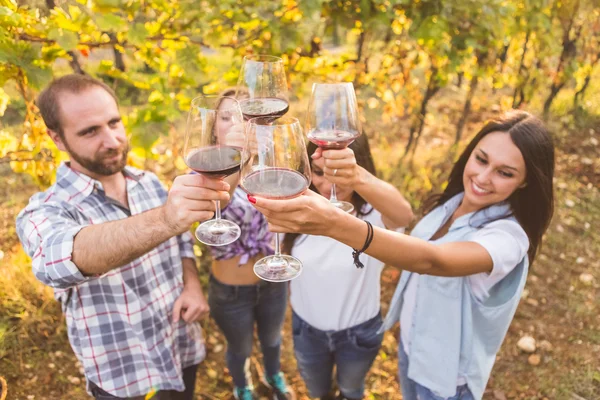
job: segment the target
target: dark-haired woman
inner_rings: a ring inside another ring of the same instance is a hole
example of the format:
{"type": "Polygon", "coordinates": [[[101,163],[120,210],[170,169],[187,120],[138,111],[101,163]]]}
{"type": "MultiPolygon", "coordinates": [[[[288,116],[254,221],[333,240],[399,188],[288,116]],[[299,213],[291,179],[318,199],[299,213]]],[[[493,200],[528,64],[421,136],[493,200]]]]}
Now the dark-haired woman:
{"type": "MultiPolygon", "coordinates": [[[[384,263],[363,253],[360,259],[365,268],[354,268],[350,247],[331,238],[321,236],[286,234],[284,241],[284,250],[302,261],[304,265],[303,273],[291,282],[292,327],[296,360],[302,377],[312,398],[327,398],[331,394],[334,365],[336,372],[335,379],[340,392],[337,399],[363,399],[365,377],[378,353],[382,341],[380,303],[380,278],[384,263]]],[[[393,186],[375,177],[375,169],[367,137],[363,134],[348,148],[336,152],[336,170],[332,172],[337,178],[337,196],[340,200],[353,202],[357,218],[384,229],[396,229],[407,226],[413,217],[410,205],[393,186]]],[[[325,160],[315,145],[310,142],[308,151],[311,156],[312,190],[326,196],[330,194],[331,184],[326,175],[325,160]]]]}
{"type": "MultiPolygon", "coordinates": [[[[265,256],[273,253],[271,242],[272,235],[268,230],[264,217],[247,202],[245,193],[238,187],[239,173],[226,178],[232,188],[230,202],[223,202],[222,217],[238,224],[241,228],[241,237],[230,245],[209,247],[212,259],[208,301],[211,315],[227,340],[226,363],[234,384],[233,393],[236,400],[254,400],[258,398],[255,392],[249,369],[249,361],[253,348],[253,341],[255,325],[263,358],[264,375],[261,379],[265,385],[272,390],[272,400],[294,400],[296,394],[288,384],[281,369],[280,359],[281,333],[287,305],[288,289],[287,283],[261,281],[253,272],[253,266],[256,261],[265,256]]],[[[219,137],[219,142],[234,146],[242,147],[244,142],[243,124],[237,123],[223,112],[215,122],[216,133],[219,137]]],[[[226,98],[217,106],[221,110],[226,110],[236,102],[226,98]]],[[[228,90],[221,96],[235,96],[235,90],[228,90]]]]}
{"type": "MultiPolygon", "coordinates": [[[[337,210],[312,192],[291,200],[248,199],[266,216],[273,232],[300,232],[331,237],[355,249],[361,249],[367,244],[365,253],[404,270],[383,325],[386,330],[400,320],[399,371],[404,399],[481,399],[497,354],[516,310],[524,287],[529,266],[534,259],[553,214],[554,147],[550,135],[540,120],[523,111],[511,111],[485,125],[469,144],[452,169],[445,192],[433,199],[426,214],[408,236],[368,226],[366,222],[337,210]],[[364,239],[372,236],[370,244],[364,239]]],[[[333,172],[338,166],[332,151],[323,153],[325,160],[324,172],[331,181],[337,183],[333,172]]]]}

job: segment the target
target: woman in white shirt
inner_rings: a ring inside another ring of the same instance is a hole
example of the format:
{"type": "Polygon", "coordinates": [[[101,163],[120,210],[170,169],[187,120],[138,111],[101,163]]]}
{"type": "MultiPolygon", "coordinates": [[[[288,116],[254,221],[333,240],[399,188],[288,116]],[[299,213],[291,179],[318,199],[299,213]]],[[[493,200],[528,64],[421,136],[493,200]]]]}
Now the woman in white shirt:
{"type": "MultiPolygon", "coordinates": [[[[373,362],[381,345],[383,334],[378,331],[382,324],[380,309],[380,276],[385,263],[364,254],[360,255],[361,268],[355,267],[351,247],[330,238],[319,236],[288,234],[283,241],[285,251],[302,260],[304,267],[303,274],[291,282],[290,300],[293,311],[293,335],[296,360],[301,374],[312,397],[327,398],[332,390],[332,376],[335,365],[337,385],[340,391],[338,399],[362,399],[365,377],[373,362]]],[[[376,177],[374,165],[366,136],[362,135],[348,148],[336,152],[340,165],[335,171],[338,200],[353,202],[357,217],[383,229],[401,229],[412,220],[411,206],[394,187],[376,177]]],[[[308,150],[312,157],[312,189],[323,195],[330,195],[331,184],[324,175],[324,160],[319,149],[311,143],[308,150]]]]}
{"type": "MultiPolygon", "coordinates": [[[[299,232],[330,237],[380,260],[404,270],[382,328],[387,329],[400,319],[399,370],[403,398],[407,400],[469,400],[482,398],[496,357],[516,310],[525,285],[529,265],[534,259],[553,214],[554,148],[551,135],[540,120],[523,111],[513,110],[490,121],[476,134],[454,165],[443,193],[431,199],[426,214],[412,230],[410,236],[371,227],[369,223],[336,210],[319,196],[309,191],[303,196],[284,201],[250,197],[249,201],[267,217],[272,232],[299,232]]],[[[334,151],[324,152],[326,174],[337,184],[333,172],[338,165],[334,151]]]]}

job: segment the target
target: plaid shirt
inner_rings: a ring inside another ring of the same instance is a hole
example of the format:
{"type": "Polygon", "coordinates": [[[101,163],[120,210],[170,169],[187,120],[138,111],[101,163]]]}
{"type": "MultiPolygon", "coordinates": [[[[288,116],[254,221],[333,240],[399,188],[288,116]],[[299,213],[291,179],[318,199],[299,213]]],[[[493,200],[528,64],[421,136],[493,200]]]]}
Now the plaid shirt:
{"type": "Polygon", "coordinates": [[[23,246],[32,259],[32,268],[35,275],[41,282],[54,288],[56,297],[61,303],[66,318],[70,343],[76,355],[84,367],[86,378],[111,394],[120,397],[131,397],[143,395],[154,389],[183,391],[182,368],[197,364],[205,358],[205,350],[199,324],[186,324],[181,318],[176,325],[171,322],[173,305],[183,290],[182,258],[194,258],[192,237],[189,233],[171,238],[141,257],[124,266],[112,270],[100,276],[84,276],[71,260],[75,235],[86,226],[127,218],[162,205],[166,201],[167,192],[154,174],[127,167],[123,170],[126,178],[129,210],[114,200],[105,196],[101,183],[62,164],[57,170],[57,182],[46,191],[32,196],[29,205],[17,216],[17,231],[23,246]]]}

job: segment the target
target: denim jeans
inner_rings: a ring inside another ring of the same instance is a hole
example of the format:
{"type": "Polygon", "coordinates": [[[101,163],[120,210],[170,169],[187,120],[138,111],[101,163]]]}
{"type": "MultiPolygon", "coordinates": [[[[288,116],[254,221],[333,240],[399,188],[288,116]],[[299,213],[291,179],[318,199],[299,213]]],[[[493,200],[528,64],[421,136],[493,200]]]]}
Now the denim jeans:
{"type": "Polygon", "coordinates": [[[254,325],[257,324],[258,336],[262,351],[265,370],[267,376],[272,376],[280,372],[280,355],[281,331],[284,320],[287,303],[288,283],[275,283],[262,281],[254,285],[241,285],[237,286],[224,284],[211,276],[209,286],[209,301],[211,315],[223,333],[227,341],[226,363],[236,387],[244,387],[248,385],[245,369],[246,363],[252,352],[254,325]]]}
{"type": "Polygon", "coordinates": [[[316,329],[300,318],[297,314],[293,313],[292,326],[295,355],[300,373],[312,397],[324,397],[331,391],[333,368],[336,367],[336,377],[338,386],[342,394],[349,399],[361,399],[364,391],[364,380],[381,346],[383,335],[376,333],[382,324],[382,319],[380,314],[365,322],[350,328],[338,331],[323,331],[316,329]]]}
{"type": "MultiPolygon", "coordinates": [[[[158,391],[152,398],[152,400],[191,400],[195,399],[194,394],[196,375],[198,365],[183,368],[183,379],[185,387],[185,392],[179,392],[171,390],[167,391],[158,391]]],[[[91,392],[96,400],[144,400],[147,396],[139,396],[132,398],[122,398],[113,396],[102,389],[92,382],[89,382],[91,392]]]]}
{"type": "Polygon", "coordinates": [[[427,388],[408,378],[408,371],[409,361],[401,340],[399,340],[399,366],[398,370],[402,393],[403,400],[475,400],[467,385],[463,385],[458,387],[455,395],[450,397],[442,397],[435,394],[427,388]]]}

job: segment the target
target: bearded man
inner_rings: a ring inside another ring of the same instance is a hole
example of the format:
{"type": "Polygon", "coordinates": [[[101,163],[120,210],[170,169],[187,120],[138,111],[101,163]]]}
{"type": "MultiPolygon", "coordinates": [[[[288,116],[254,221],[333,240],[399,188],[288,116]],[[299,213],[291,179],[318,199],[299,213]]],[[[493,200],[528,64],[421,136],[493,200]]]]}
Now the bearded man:
{"type": "Polygon", "coordinates": [[[208,314],[209,309],[198,280],[192,237],[188,231],[192,223],[212,218],[215,200],[227,201],[229,186],[224,182],[197,175],[177,176],[169,193],[153,173],[126,166],[129,145],[114,92],[102,82],[88,76],[72,74],[54,80],[40,95],[37,103],[51,138],[59,149],[68,153],[70,160],[58,167],[55,184],[45,191],[34,195],[25,209],[17,216],[17,231],[23,247],[32,259],[32,269],[38,280],[53,288],[65,314],[70,344],[85,370],[88,392],[97,399],[138,399],[155,390],[157,399],[192,399],[197,367],[206,355],[198,320],[208,314]]]}

